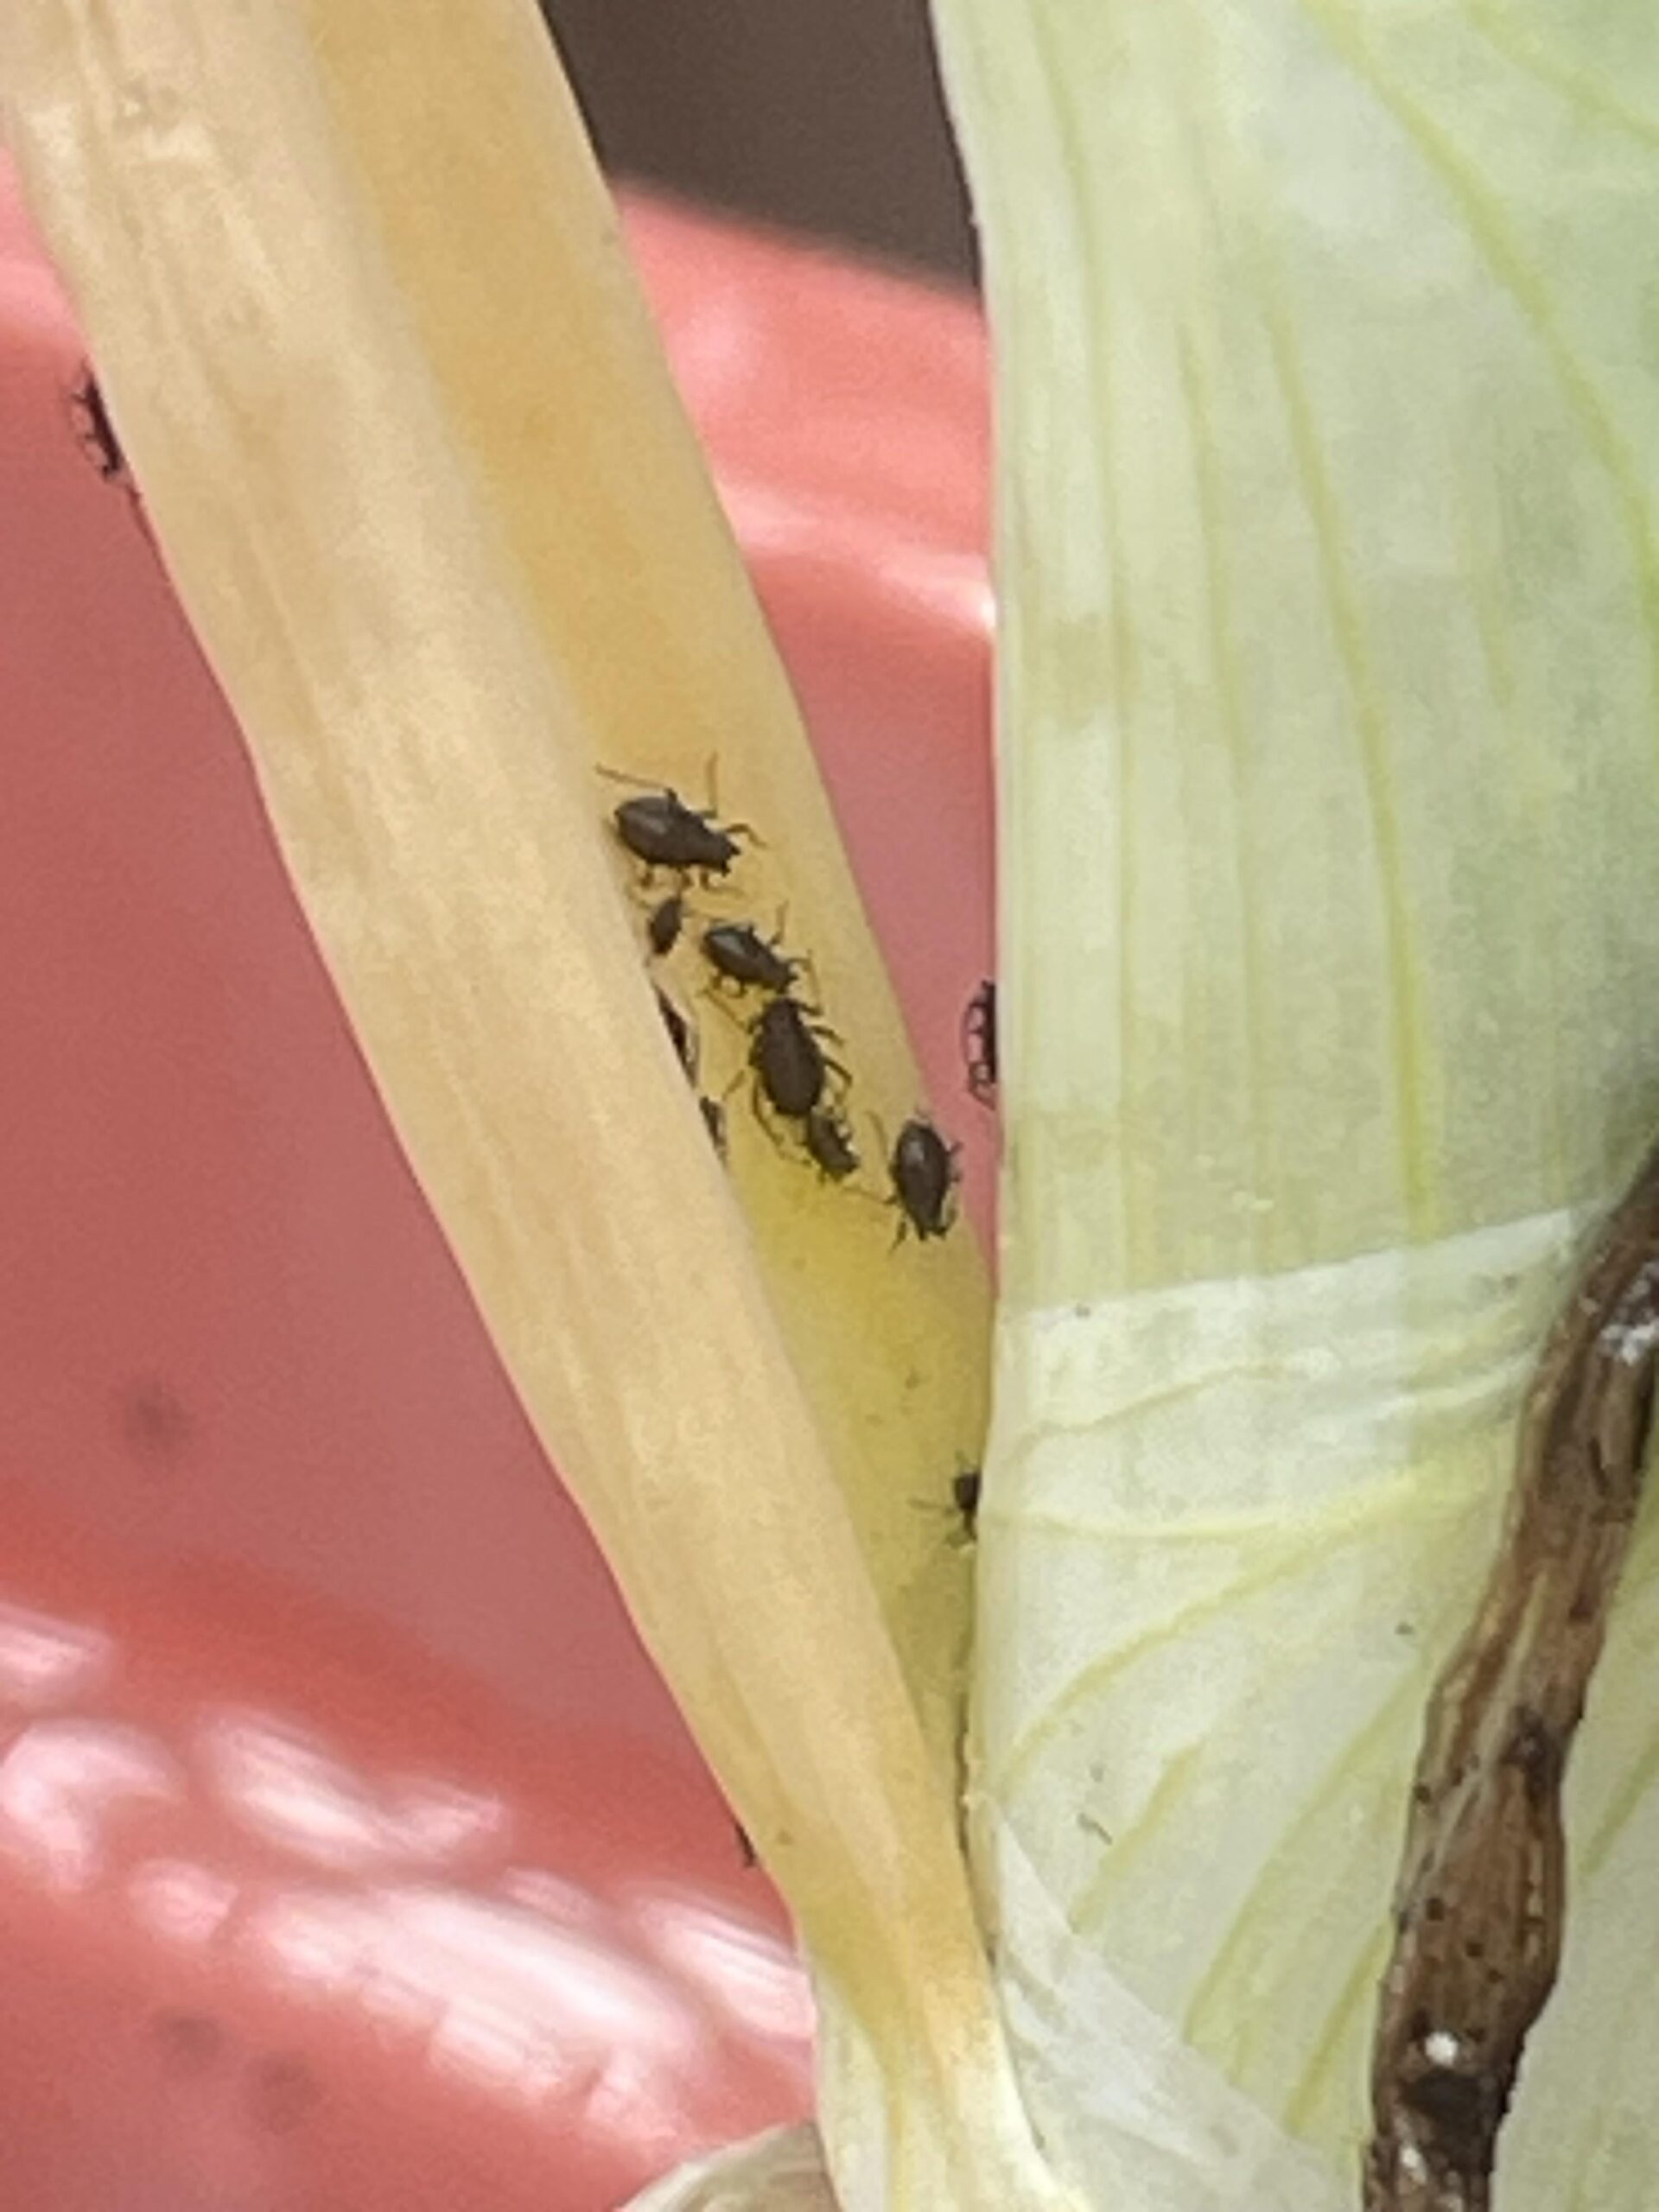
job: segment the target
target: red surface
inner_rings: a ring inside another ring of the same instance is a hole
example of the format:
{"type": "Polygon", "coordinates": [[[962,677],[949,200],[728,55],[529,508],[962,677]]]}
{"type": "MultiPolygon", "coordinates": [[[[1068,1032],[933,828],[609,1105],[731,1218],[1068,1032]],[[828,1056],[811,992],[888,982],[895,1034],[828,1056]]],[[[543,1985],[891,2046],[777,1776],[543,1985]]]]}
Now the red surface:
{"type": "MultiPolygon", "coordinates": [[[[595,2212],[681,2154],[804,2108],[805,1999],[766,1885],[740,1868],[728,1823],[579,1522],[523,1421],[384,1121],[276,863],[236,736],[124,492],[99,479],[74,434],[74,330],[0,175],[0,1905],[9,1990],[0,2018],[0,2211],[411,2212],[487,2202],[494,2212],[595,2212]]],[[[957,1021],[990,944],[983,393],[977,322],[966,305],[655,207],[635,207],[629,226],[677,368],[802,699],[938,1099],[962,1099],[957,1021]]],[[[985,1220],[990,1125],[963,1098],[973,1206],[985,1220]]]]}

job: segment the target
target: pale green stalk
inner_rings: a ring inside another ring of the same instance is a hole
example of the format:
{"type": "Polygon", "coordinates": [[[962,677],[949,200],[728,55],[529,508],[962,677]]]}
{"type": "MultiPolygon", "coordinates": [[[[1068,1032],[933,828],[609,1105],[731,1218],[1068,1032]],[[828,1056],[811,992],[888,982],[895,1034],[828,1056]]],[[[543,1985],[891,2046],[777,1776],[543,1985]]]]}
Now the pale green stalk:
{"type": "MultiPolygon", "coordinates": [[[[980,216],[998,377],[1006,1218],[995,1429],[982,1521],[976,1840],[1034,2117],[1112,2212],[1274,2212],[1354,2203],[1373,1999],[1424,1695],[1476,1587],[1509,1473],[1517,1396],[1585,1217],[1613,1196],[1659,1123],[1659,37],[1634,0],[935,0],[944,62],[980,216]]],[[[1499,2158],[1501,2212],[1649,2212],[1659,2201],[1659,2105],[1651,2095],[1651,1966],[1659,1942],[1659,1714],[1648,1658],[1659,1633],[1659,1548],[1649,1517],[1637,1541],[1568,1785],[1573,1894],[1563,1981],[1535,2037],[1499,2158]]]]}

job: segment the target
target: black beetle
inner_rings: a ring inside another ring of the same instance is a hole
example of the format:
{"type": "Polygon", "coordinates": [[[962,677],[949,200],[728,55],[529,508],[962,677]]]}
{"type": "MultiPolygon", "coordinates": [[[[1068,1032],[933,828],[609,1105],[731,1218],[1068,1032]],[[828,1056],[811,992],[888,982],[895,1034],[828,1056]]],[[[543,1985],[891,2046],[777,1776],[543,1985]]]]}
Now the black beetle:
{"type": "MultiPolygon", "coordinates": [[[[721,823],[714,810],[690,807],[672,787],[645,790],[616,805],[612,816],[615,834],[626,849],[651,872],[659,868],[707,879],[727,874],[741,854],[741,838],[759,842],[752,827],[743,823],[721,823]]],[[[614,780],[631,780],[611,770],[600,771],[614,780]]]]}
{"type": "Polygon", "coordinates": [[[697,1102],[707,1131],[718,1155],[723,1160],[727,1154],[727,1119],[724,1107],[718,1100],[700,1095],[697,1102]]]}
{"type": "Polygon", "coordinates": [[[861,1163],[851,1130],[843,1117],[833,1107],[816,1106],[804,1116],[804,1141],[811,1160],[825,1177],[838,1183],[855,1173],[861,1163]]]}
{"type": "Polygon", "coordinates": [[[647,918],[646,933],[650,950],[655,957],[664,957],[672,951],[678,940],[683,925],[684,903],[682,893],[675,893],[655,906],[647,918]]]}
{"type": "Polygon", "coordinates": [[[767,940],[749,923],[716,923],[703,930],[701,947],[718,979],[743,988],[753,987],[780,995],[789,992],[804,963],[779,951],[776,938],[767,940]]]}
{"type": "Polygon", "coordinates": [[[696,1039],[686,1018],[664,992],[658,988],[655,995],[660,1015],[676,1053],[690,1081],[695,1084],[697,1073],[698,1054],[696,1039]]]}
{"type": "Polygon", "coordinates": [[[980,1103],[989,1106],[995,1099],[1000,1077],[997,1022],[997,988],[994,980],[985,979],[973,994],[963,1013],[961,1029],[963,1048],[968,1072],[967,1090],[980,1103]]]}
{"type": "Polygon", "coordinates": [[[740,1822],[734,1821],[733,1825],[738,1847],[741,1862],[746,1869],[753,1869],[759,1866],[759,1856],[752,1840],[744,1826],[740,1822]]]}
{"type": "Polygon", "coordinates": [[[955,1189],[959,1179],[958,1147],[947,1144],[930,1120],[919,1116],[906,1122],[893,1146],[889,1164],[894,1198],[902,1213],[894,1243],[901,1240],[907,1227],[922,1241],[944,1236],[955,1222],[955,1189]]]}
{"type": "Polygon", "coordinates": [[[757,1109],[760,1096],[779,1115],[790,1120],[804,1120],[821,1103],[830,1071],[850,1081],[847,1071],[823,1052],[820,1039],[835,1033],[814,1021],[800,1002],[785,995],[770,999],[751,1027],[749,1064],[757,1079],[757,1109]]]}
{"type": "Polygon", "coordinates": [[[99,474],[106,481],[116,481],[127,474],[124,457],[99,385],[90,371],[86,369],[71,393],[72,403],[82,417],[79,433],[83,448],[92,460],[99,474]]]}

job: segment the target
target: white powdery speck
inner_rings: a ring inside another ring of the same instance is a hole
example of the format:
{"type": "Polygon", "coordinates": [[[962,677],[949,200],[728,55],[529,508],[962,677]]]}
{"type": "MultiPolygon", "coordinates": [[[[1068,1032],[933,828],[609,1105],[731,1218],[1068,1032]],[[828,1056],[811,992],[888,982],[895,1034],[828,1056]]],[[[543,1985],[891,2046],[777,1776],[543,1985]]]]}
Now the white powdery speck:
{"type": "Polygon", "coordinates": [[[1623,1364],[1635,1366],[1641,1364],[1659,1344],[1659,1314],[1637,1324],[1624,1324],[1610,1320],[1600,1334],[1599,1345],[1604,1353],[1623,1364]]]}

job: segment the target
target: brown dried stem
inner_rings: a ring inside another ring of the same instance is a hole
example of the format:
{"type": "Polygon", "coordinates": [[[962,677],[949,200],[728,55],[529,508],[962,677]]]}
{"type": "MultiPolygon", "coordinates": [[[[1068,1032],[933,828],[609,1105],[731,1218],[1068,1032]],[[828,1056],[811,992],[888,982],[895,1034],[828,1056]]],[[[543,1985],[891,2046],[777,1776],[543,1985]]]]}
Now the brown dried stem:
{"type": "Polygon", "coordinates": [[[1396,1897],[1395,1948],[1382,1983],[1372,2065],[1374,2133],[1364,2164],[1365,2212],[1489,2212],[1497,2138],[1526,2039],[1551,1992],[1560,1961],[1567,1899],[1561,1796],[1566,1764],[1599,1653],[1642,1491],[1659,1346],[1659,1150],[1655,1151],[1607,1224],[1547,1342],[1522,1414],[1515,1482],[1501,1542],[1473,1622],[1446,1667],[1428,1707],[1396,1897]]]}

